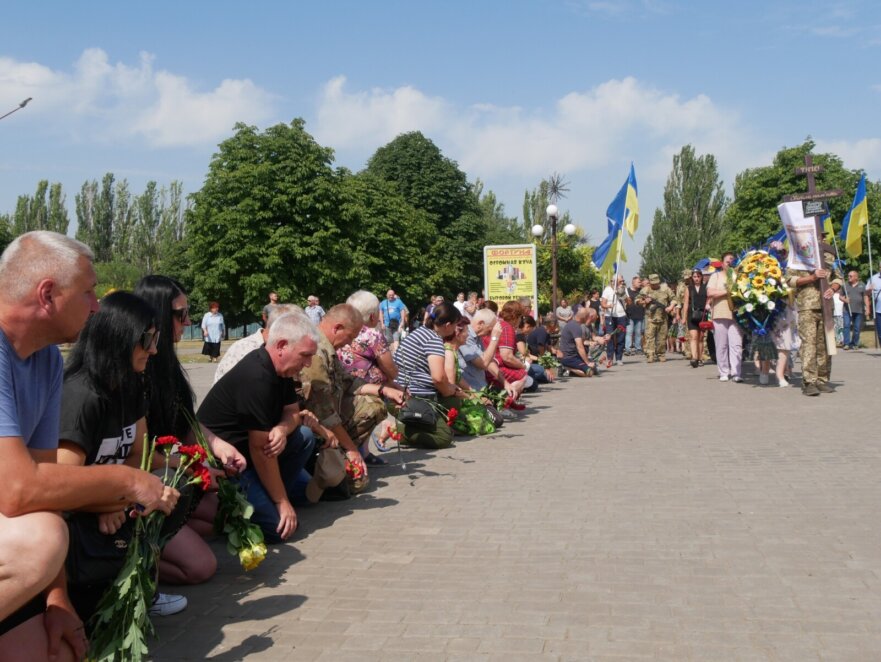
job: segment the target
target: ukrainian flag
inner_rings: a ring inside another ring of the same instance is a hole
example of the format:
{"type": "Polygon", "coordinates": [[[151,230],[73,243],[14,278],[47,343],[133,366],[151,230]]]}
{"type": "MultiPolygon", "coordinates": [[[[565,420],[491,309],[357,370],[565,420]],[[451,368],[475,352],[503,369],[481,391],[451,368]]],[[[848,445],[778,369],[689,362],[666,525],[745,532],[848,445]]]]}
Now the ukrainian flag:
{"type": "MultiPolygon", "coordinates": [[[[620,244],[623,240],[623,233],[620,227],[616,226],[613,230],[600,245],[594,251],[592,260],[597,270],[605,279],[609,279],[615,272],[617,268],[616,261],[620,244]]],[[[621,261],[626,263],[626,257],[622,249],[621,254],[621,261]]]]}
{"type": "Polygon", "coordinates": [[[634,167],[631,162],[631,169],[627,180],[607,209],[607,224],[611,235],[614,226],[626,229],[631,238],[632,238],[638,226],[639,213],[637,184],[634,167]]]}
{"type": "Polygon", "coordinates": [[[861,178],[850,210],[844,218],[840,238],[844,241],[846,253],[852,257],[859,257],[862,252],[862,244],[861,240],[863,229],[868,223],[868,214],[865,173],[861,178]]]}

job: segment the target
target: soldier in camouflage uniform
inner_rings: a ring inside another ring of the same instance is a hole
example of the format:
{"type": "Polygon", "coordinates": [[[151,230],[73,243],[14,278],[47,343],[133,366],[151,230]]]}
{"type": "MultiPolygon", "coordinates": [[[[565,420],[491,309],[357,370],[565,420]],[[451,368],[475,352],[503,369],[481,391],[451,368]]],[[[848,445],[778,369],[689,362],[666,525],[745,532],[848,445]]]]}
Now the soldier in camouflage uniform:
{"type": "Polygon", "coordinates": [[[818,269],[813,272],[788,268],[784,276],[789,285],[795,290],[795,300],[798,311],[798,332],[801,339],[801,353],[803,382],[802,391],[804,395],[811,396],[833,392],[828,384],[831,371],[831,361],[826,348],[822,303],[823,298],[828,299],[842,289],[844,281],[841,275],[834,267],[834,256],[826,252],[823,257],[828,269],[818,269]],[[819,282],[823,277],[830,278],[829,287],[825,292],[821,292],[819,282]]]}
{"type": "Polygon", "coordinates": [[[361,331],[363,319],[357,309],[347,304],[339,304],[329,310],[318,326],[319,334],[318,350],[310,365],[301,372],[302,394],[306,402],[305,407],[315,415],[323,426],[332,432],[345,452],[348,460],[363,470],[365,478],[367,474],[359,447],[365,446],[374,427],[386,418],[387,410],[381,397],[385,397],[399,404],[403,403],[403,393],[398,389],[369,383],[348,373],[336,355],[336,349],[350,343],[361,331]]]}
{"type": "MultiPolygon", "coordinates": [[[[675,293],[675,303],[676,317],[674,321],[679,324],[686,327],[685,331],[687,336],[687,321],[683,313],[683,304],[687,288],[691,278],[691,270],[686,269],[682,271],[681,278],[677,285],[675,293]]],[[[691,352],[690,343],[687,341],[683,343],[683,354],[686,359],[691,360],[691,352]]]]}
{"type": "Polygon", "coordinates": [[[652,363],[656,361],[666,362],[666,343],[668,327],[668,314],[675,310],[674,294],[666,284],[662,284],[658,274],[650,274],[649,279],[649,285],[640,291],[637,303],[646,307],[646,323],[644,351],[646,355],[646,363],[652,363]]]}

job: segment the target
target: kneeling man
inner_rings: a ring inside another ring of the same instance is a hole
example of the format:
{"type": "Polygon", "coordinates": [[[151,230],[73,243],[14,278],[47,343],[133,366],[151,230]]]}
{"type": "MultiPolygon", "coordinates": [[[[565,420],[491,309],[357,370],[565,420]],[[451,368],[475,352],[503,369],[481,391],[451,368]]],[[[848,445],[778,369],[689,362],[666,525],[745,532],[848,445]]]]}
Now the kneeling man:
{"type": "MultiPolygon", "coordinates": [[[[276,319],[270,328],[266,345],[246,355],[211,388],[196,416],[204,426],[236,446],[248,459],[248,469],[241,475],[248,499],[255,509],[252,520],[262,528],[266,541],[270,543],[282,542],[294,532],[297,526],[297,516],[292,503],[298,489],[304,490],[309,477],[299,478],[314,448],[314,437],[309,427],[318,426],[315,417],[300,408],[294,380],[303,368],[309,366],[317,348],[318,335],[313,323],[302,313],[287,313],[276,319]]],[[[298,494],[297,501],[305,502],[305,498],[298,494]]]]}

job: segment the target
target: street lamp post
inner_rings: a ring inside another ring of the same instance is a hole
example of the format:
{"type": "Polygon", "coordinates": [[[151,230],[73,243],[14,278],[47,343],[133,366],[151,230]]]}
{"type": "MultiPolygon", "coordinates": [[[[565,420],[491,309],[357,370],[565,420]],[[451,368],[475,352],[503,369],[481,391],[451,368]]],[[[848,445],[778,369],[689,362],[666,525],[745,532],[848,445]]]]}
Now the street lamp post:
{"type": "MultiPolygon", "coordinates": [[[[546,213],[550,224],[551,236],[552,288],[552,312],[555,312],[558,304],[558,288],[557,255],[558,246],[557,237],[557,224],[559,217],[559,211],[556,205],[552,203],[547,206],[546,213]]],[[[541,224],[535,224],[532,229],[532,234],[537,237],[543,236],[546,228],[541,224]]],[[[563,232],[569,236],[575,234],[576,230],[575,226],[571,223],[567,223],[563,228],[563,232]]]]}
{"type": "Polygon", "coordinates": [[[33,98],[29,97],[24,100],[16,107],[10,111],[1,116],[0,115],[0,120],[1,120],[20,110],[26,106],[33,98]]]}

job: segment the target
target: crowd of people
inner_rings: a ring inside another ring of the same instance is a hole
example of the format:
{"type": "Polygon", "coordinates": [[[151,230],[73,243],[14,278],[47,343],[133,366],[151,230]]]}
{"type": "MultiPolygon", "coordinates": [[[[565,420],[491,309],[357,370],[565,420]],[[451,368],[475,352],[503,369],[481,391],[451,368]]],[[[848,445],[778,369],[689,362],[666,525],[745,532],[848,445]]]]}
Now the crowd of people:
{"type": "MultiPolygon", "coordinates": [[[[632,278],[629,288],[622,277],[540,317],[529,299],[500,303],[461,291],[451,303],[438,294],[413,313],[392,289],[381,298],[363,289],[325,310],[314,295],[302,306],[281,302],[274,291],[262,311],[263,327],[220,352],[225,325],[215,301],[201,320],[206,355],[217,364],[213,385],[199,405],[174,348],[191,322],[187,292],[180,282],[162,275],[144,276],[131,292],[115,291],[98,302],[92,252],[86,245],[62,235],[40,231],[18,236],[0,257],[0,425],[9,479],[0,501],[0,660],[83,659],[90,616],[115,575],[113,561],[97,564],[91,551],[108,540],[125,542],[134,517],[160,511],[168,515],[168,540],[159,557],[158,578],[165,584],[197,584],[211,579],[218,564],[206,537],[211,536],[218,503],[215,493],[171,489],[157,476],[139,468],[145,439],[170,435],[187,444],[204,440],[217,460],[215,474],[235,477],[254,509],[252,518],[269,544],[287,541],[298,527],[298,508],[324,500],[350,499],[369,485],[371,471],[387,463],[382,454],[396,445],[435,449],[450,447],[456,434],[490,434],[525,409],[521,396],[563,376],[591,378],[641,353],[648,364],[666,362],[668,352],[682,351],[693,369],[714,360],[721,381],[743,382],[743,361],[756,359],[760,383],[767,384],[772,366],[781,387],[790,384],[792,351],[800,350],[805,395],[829,392],[830,363],[823,344],[822,297],[839,300],[843,347],[856,349],[863,320],[881,296],[881,274],[863,286],[853,271],[846,282],[831,270],[785,272],[794,297],[773,328],[775,356],[754,356],[734,313],[729,293],[734,253],[702,268],[686,270],[679,284],[664,284],[656,274],[632,278]],[[66,362],[57,346],[72,343],[66,362]]],[[[150,613],[170,616],[186,607],[185,596],[157,592],[150,613]]],[[[773,246],[774,255],[785,262],[783,246],[773,246]]]]}

